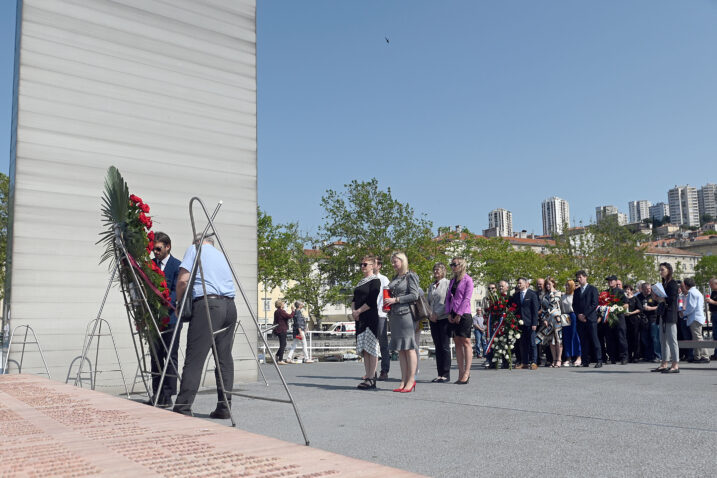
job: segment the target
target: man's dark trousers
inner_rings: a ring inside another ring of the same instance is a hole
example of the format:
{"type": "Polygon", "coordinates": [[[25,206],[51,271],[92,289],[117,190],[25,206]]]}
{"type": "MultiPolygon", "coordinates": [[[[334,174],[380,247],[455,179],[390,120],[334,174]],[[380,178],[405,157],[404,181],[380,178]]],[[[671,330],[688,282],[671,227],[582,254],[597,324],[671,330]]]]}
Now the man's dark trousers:
{"type": "Polygon", "coordinates": [[[524,325],[521,329],[520,348],[520,354],[523,365],[528,365],[531,363],[537,363],[537,347],[535,344],[536,332],[529,326],[524,325]]]}
{"type": "MultiPolygon", "coordinates": [[[[190,322],[187,337],[187,350],[179,393],[175,401],[174,411],[186,414],[190,411],[201,381],[201,375],[207,355],[211,349],[211,335],[207,320],[205,300],[200,298],[193,303],[193,316],[190,322]]],[[[219,366],[221,370],[224,387],[228,392],[233,389],[234,366],[231,350],[235,325],[237,320],[237,310],[233,299],[215,298],[209,298],[208,303],[212,321],[212,327],[215,332],[221,329],[226,329],[215,336],[219,366]]],[[[218,369],[214,369],[218,395],[218,402],[220,407],[224,400],[220,385],[218,369]]]]}
{"type": "Polygon", "coordinates": [[[626,360],[628,352],[626,319],[624,315],[618,315],[618,323],[615,327],[605,324],[608,352],[611,362],[626,360]]]}
{"type": "Polygon", "coordinates": [[[171,397],[177,393],[177,371],[175,368],[177,365],[178,355],[179,339],[182,327],[182,323],[178,322],[161,333],[161,339],[154,340],[153,347],[157,357],[151,359],[152,381],[152,391],[156,395],[162,373],[170,346],[174,328],[177,327],[176,337],[175,342],[169,354],[171,361],[167,368],[167,373],[163,382],[161,391],[159,394],[158,404],[166,404],[171,402],[171,397]]]}
{"type": "Polygon", "coordinates": [[[388,328],[388,318],[379,316],[378,321],[378,339],[380,348],[381,360],[381,365],[380,372],[384,372],[388,373],[390,369],[390,364],[391,360],[389,348],[389,342],[387,334],[388,328]]]}
{"type": "Polygon", "coordinates": [[[587,322],[577,321],[578,327],[578,331],[581,343],[581,347],[582,355],[581,360],[583,364],[590,364],[592,355],[593,362],[602,362],[603,358],[601,351],[601,348],[598,336],[598,325],[596,321],[587,319],[587,322]]]}

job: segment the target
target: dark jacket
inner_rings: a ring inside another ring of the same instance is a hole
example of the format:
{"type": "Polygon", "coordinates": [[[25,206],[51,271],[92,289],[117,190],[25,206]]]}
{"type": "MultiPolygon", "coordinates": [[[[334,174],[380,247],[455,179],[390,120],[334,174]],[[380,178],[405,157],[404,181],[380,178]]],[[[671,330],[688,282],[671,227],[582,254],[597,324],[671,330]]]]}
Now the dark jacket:
{"type": "Polygon", "coordinates": [[[305,331],[306,329],[306,322],[300,309],[296,309],[294,313],[293,320],[293,326],[292,331],[294,335],[298,335],[300,330],[305,331]]]}
{"type": "Polygon", "coordinates": [[[273,324],[277,325],[274,329],[274,334],[280,334],[285,333],[289,330],[288,322],[293,316],[282,309],[276,309],[274,313],[274,320],[273,324]]]}
{"type": "Polygon", "coordinates": [[[524,298],[521,304],[521,292],[516,292],[511,299],[513,303],[515,303],[517,307],[516,313],[520,315],[520,320],[523,320],[523,327],[538,326],[538,314],[540,307],[538,296],[535,291],[528,289],[527,290],[524,298]]]}
{"type": "Polygon", "coordinates": [[[598,298],[599,296],[597,288],[589,284],[588,284],[583,292],[581,287],[579,287],[574,291],[573,300],[573,310],[576,315],[583,314],[588,321],[597,321],[597,308],[599,303],[598,298]]]}
{"type": "MultiPolygon", "coordinates": [[[[164,270],[165,278],[170,294],[170,300],[172,304],[176,304],[176,287],[181,261],[173,256],[170,255],[164,270]]],[[[171,311],[170,319],[170,323],[173,324],[177,322],[177,319],[175,311],[171,311]]]]}
{"type": "Polygon", "coordinates": [[[677,323],[678,319],[678,309],[679,287],[676,281],[673,279],[663,285],[667,297],[665,300],[665,309],[663,317],[662,317],[665,323],[677,323]]]}

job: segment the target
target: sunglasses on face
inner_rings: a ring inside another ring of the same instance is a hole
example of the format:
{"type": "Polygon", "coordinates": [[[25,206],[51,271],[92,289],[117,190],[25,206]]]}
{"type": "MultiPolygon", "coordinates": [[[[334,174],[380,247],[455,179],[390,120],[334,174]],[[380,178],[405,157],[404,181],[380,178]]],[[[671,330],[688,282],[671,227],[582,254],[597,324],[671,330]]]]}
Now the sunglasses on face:
{"type": "Polygon", "coordinates": [[[450,267],[456,267],[459,265],[456,263],[452,263],[451,262],[450,267]]]}
{"type": "Polygon", "coordinates": [[[361,267],[366,267],[370,265],[369,263],[364,263],[366,262],[360,264],[361,267]]]}
{"type": "Polygon", "coordinates": [[[162,252],[162,247],[158,246],[159,247],[154,247],[153,251],[156,252],[162,252]]]}

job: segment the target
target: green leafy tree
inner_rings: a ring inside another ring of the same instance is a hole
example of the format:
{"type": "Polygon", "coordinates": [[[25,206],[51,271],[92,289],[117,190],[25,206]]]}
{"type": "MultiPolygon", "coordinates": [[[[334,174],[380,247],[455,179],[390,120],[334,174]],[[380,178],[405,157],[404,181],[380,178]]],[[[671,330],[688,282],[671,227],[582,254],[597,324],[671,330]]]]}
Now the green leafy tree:
{"type": "Polygon", "coordinates": [[[406,253],[410,268],[418,274],[424,287],[430,282],[431,270],[441,248],[433,239],[431,222],[424,216],[417,216],[410,205],[394,199],[390,189],[381,190],[377,179],[360,182],[356,180],[344,185],[343,191],[327,190],[320,203],[324,211],[324,223],[319,229],[319,239],[322,243],[323,257],[319,267],[329,283],[328,298],[333,303],[346,303],[350,298],[349,292],[361,277],[358,265],[363,256],[370,254],[383,258],[386,276],[392,276],[389,261],[392,251],[400,250],[406,253]]]}
{"type": "Polygon", "coordinates": [[[7,243],[8,239],[9,202],[9,177],[1,172],[0,175],[0,286],[0,299],[4,299],[4,287],[6,275],[7,243]]]}
{"type": "Polygon", "coordinates": [[[301,240],[294,241],[291,247],[292,261],[290,276],[293,280],[292,285],[285,291],[285,298],[290,301],[301,300],[307,305],[308,319],[314,330],[321,330],[323,317],[322,312],[325,306],[332,302],[331,290],[326,286],[328,282],[326,274],[320,266],[325,257],[321,249],[304,249],[304,244],[313,242],[310,238],[306,237],[301,240]]]}
{"type": "Polygon", "coordinates": [[[290,277],[293,255],[293,249],[299,238],[298,223],[290,223],[285,225],[274,224],[271,216],[259,209],[257,209],[257,221],[258,279],[269,290],[282,286],[290,277]]]}
{"type": "Polygon", "coordinates": [[[711,255],[713,256],[702,256],[695,268],[695,280],[698,286],[703,286],[707,284],[711,278],[717,277],[717,256],[711,255]]]}
{"type": "Polygon", "coordinates": [[[638,280],[657,280],[657,273],[653,259],[645,254],[646,246],[641,244],[641,236],[618,224],[617,217],[609,216],[597,224],[586,227],[583,234],[573,235],[564,234],[556,238],[556,245],[552,250],[553,257],[547,259],[559,279],[571,278],[576,270],[583,269],[587,271],[593,283],[601,287],[603,278],[613,273],[623,280],[623,283],[633,283],[638,280]]]}

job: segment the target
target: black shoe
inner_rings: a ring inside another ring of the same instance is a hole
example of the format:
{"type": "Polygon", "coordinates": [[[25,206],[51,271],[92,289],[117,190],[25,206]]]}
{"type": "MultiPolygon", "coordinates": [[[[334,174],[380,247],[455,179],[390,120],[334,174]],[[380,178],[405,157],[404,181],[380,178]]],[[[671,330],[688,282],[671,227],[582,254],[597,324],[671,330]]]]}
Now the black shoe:
{"type": "Polygon", "coordinates": [[[171,400],[167,400],[169,401],[164,401],[158,402],[157,407],[159,408],[168,409],[172,408],[173,404],[171,400]]]}
{"type": "Polygon", "coordinates": [[[181,408],[177,408],[176,404],[172,411],[186,416],[192,416],[192,414],[191,409],[181,408]]]}
{"type": "Polygon", "coordinates": [[[698,360],[694,362],[697,363],[706,363],[706,364],[710,363],[710,360],[708,358],[704,357],[703,357],[698,360]]]}
{"type": "Polygon", "coordinates": [[[368,378],[366,379],[356,387],[359,389],[362,390],[376,389],[376,382],[377,378],[375,377],[373,378],[368,378]]]}
{"type": "Polygon", "coordinates": [[[667,368],[661,372],[664,373],[679,373],[680,371],[679,369],[667,368]]]}
{"type": "Polygon", "coordinates": [[[625,359],[622,359],[620,362],[621,365],[625,365],[629,362],[625,359]]]}
{"type": "Polygon", "coordinates": [[[224,406],[219,407],[219,405],[215,410],[210,413],[209,417],[215,419],[227,419],[231,418],[230,411],[224,406]]]}
{"type": "Polygon", "coordinates": [[[583,365],[581,366],[586,368],[590,366],[590,363],[588,362],[584,362],[581,364],[583,365]]]}
{"type": "Polygon", "coordinates": [[[595,368],[601,368],[603,366],[603,362],[597,362],[594,367],[595,368]]]}

